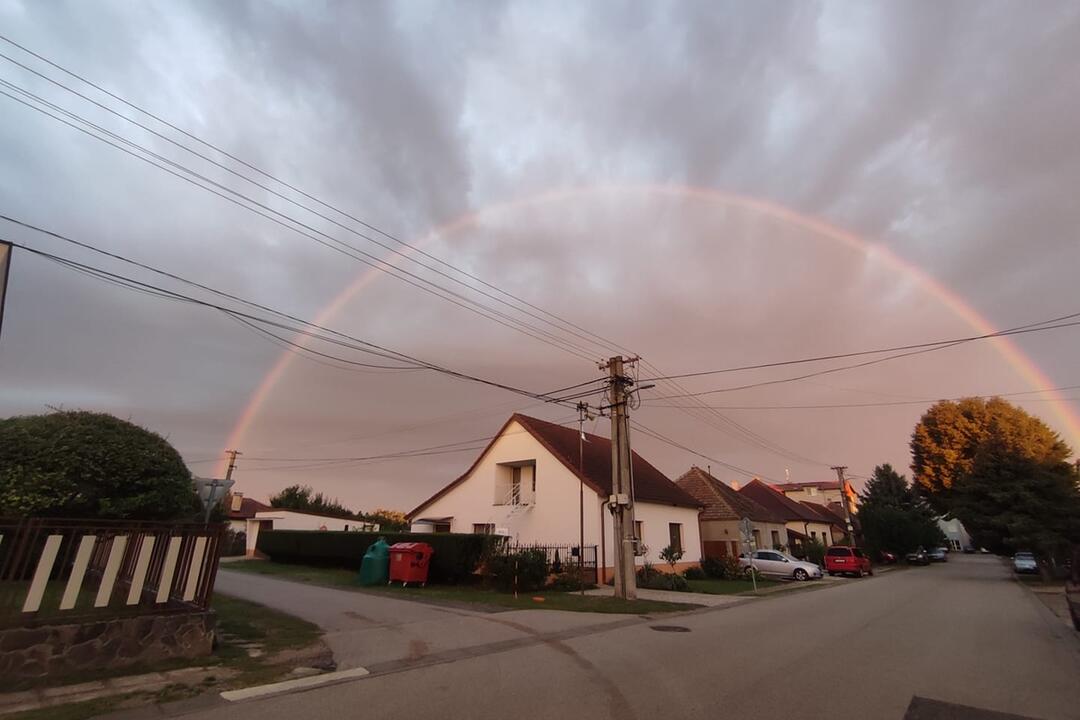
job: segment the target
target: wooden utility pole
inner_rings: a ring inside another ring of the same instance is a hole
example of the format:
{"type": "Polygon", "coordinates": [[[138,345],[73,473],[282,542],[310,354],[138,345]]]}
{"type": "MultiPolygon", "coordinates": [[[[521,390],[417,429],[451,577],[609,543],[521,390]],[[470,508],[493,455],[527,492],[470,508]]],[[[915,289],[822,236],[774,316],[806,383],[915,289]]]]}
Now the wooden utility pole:
{"type": "Polygon", "coordinates": [[[229,457],[229,461],[225,478],[226,481],[230,480],[236,465],[236,460],[237,456],[243,454],[237,450],[227,450],[226,453],[229,457]]]}
{"type": "Polygon", "coordinates": [[[607,501],[613,517],[614,555],[614,597],[626,599],[636,599],[634,524],[633,502],[631,484],[631,455],[628,430],[628,391],[634,380],[624,374],[624,358],[616,355],[600,368],[608,370],[610,379],[610,402],[612,462],[612,494],[607,501]]]}
{"type": "Polygon", "coordinates": [[[851,518],[846,480],[844,474],[847,468],[846,466],[833,466],[832,468],[837,474],[839,482],[841,494],[841,503],[843,507],[849,544],[854,546],[855,541],[853,524],[851,518]]]}

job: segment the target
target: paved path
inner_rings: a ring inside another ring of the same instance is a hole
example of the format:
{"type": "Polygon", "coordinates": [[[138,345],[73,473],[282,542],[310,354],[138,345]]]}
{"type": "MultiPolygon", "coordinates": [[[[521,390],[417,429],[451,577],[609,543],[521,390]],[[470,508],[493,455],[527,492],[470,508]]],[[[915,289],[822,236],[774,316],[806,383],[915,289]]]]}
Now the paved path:
{"type": "Polygon", "coordinates": [[[446,607],[361,592],[328,588],[240,572],[230,572],[224,568],[219,571],[215,591],[263,604],[310,621],[325,629],[324,639],[333,653],[339,669],[385,667],[392,663],[415,662],[428,657],[475,647],[511,643],[541,634],[561,632],[599,625],[606,626],[632,616],[535,610],[518,610],[494,613],[446,607]]]}
{"type": "MultiPolygon", "coordinates": [[[[670,591],[642,588],[636,590],[638,599],[668,602],[713,607],[733,604],[754,599],[742,596],[670,591]]],[[[600,587],[585,591],[587,595],[612,597],[614,593],[614,589],[610,587],[600,587]]]]}
{"type": "Polygon", "coordinates": [[[610,629],[580,629],[504,644],[476,645],[469,654],[442,656],[437,661],[306,692],[200,710],[190,716],[196,720],[282,720],[356,717],[529,718],[770,718],[902,719],[917,696],[921,717],[960,717],[938,701],[1039,718],[1080,718],[1080,641],[992,556],[957,556],[948,563],[839,584],[818,591],[794,593],[652,621],[626,617],[610,629]],[[651,625],[681,625],[689,632],[656,632],[651,625]]]}

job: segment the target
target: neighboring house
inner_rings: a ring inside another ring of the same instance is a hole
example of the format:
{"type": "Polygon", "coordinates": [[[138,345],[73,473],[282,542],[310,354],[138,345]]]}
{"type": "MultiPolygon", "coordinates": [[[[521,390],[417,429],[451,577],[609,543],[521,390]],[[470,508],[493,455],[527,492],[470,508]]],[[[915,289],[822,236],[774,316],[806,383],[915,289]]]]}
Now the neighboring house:
{"type": "Polygon", "coordinates": [[[743,518],[749,518],[753,525],[754,549],[784,549],[788,543],[785,520],[749,497],[745,496],[699,467],[694,466],[677,480],[676,484],[699,502],[703,508],[699,516],[703,557],[736,557],[747,549],[742,541],[740,523],[743,518]]]}
{"type": "MultiPolygon", "coordinates": [[[[821,482],[781,483],[776,483],[772,486],[796,502],[812,502],[821,505],[840,504],[843,500],[843,495],[840,491],[840,482],[836,480],[826,480],[821,482]]],[[[848,482],[848,508],[853,516],[859,510],[858,497],[851,488],[852,483],[848,482]]],[[[844,514],[842,506],[840,513],[844,514]]]]}
{"type": "Polygon", "coordinates": [[[784,519],[787,531],[789,548],[794,552],[800,551],[804,542],[811,539],[817,540],[826,545],[831,545],[831,522],[806,506],[789,498],[771,486],[756,478],[739,490],[740,493],[768,509],[776,516],[784,519]]]}
{"type": "Polygon", "coordinates": [[[348,531],[379,531],[379,525],[357,520],[307,513],[273,507],[243,496],[241,493],[233,493],[228,499],[228,521],[230,529],[245,534],[245,547],[246,555],[251,556],[255,555],[257,541],[260,530],[325,530],[348,531]]]}
{"type": "Polygon", "coordinates": [[[838,509],[838,512],[826,505],[804,501],[799,503],[810,509],[816,516],[829,525],[829,539],[826,545],[840,543],[847,544],[846,521],[842,514],[844,509],[839,504],[835,504],[838,509]]]}
{"type": "MultiPolygon", "coordinates": [[[[601,582],[613,572],[613,547],[612,518],[606,502],[612,493],[611,444],[607,438],[585,433],[583,443],[577,430],[515,413],[465,473],[407,514],[414,532],[496,533],[509,536],[518,544],[566,545],[579,546],[579,497],[584,499],[584,546],[596,546],[601,582]]],[[[635,534],[648,551],[636,560],[640,564],[647,560],[662,570],[668,567],[659,559],[660,550],[675,542],[684,552],[678,570],[700,562],[701,546],[698,521],[699,503],[638,454],[633,452],[632,469],[635,498],[635,534]]]]}
{"type": "Polygon", "coordinates": [[[974,547],[970,537],[960,520],[956,518],[951,518],[939,517],[937,521],[938,526],[945,535],[950,549],[955,550],[961,550],[974,547]]]}

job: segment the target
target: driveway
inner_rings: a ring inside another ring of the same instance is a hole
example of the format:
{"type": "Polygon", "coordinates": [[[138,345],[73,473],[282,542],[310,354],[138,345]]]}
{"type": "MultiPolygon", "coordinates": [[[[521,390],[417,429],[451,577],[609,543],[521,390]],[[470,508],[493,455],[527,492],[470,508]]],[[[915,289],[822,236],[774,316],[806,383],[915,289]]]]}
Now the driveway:
{"type": "Polygon", "coordinates": [[[259,603],[315,623],[325,631],[324,640],[332,650],[339,669],[386,667],[388,663],[409,662],[475,647],[510,643],[544,634],[597,626],[607,626],[633,616],[534,610],[518,610],[494,613],[438,606],[375,594],[329,588],[228,570],[222,566],[217,576],[215,591],[259,603]]]}
{"type": "MultiPolygon", "coordinates": [[[[1036,718],[1080,719],[1080,641],[993,557],[958,556],[946,563],[842,583],[815,592],[783,593],[767,599],[658,620],[627,618],[607,629],[569,631],[559,639],[474,646],[470,653],[436,663],[374,674],[363,679],[289,695],[210,708],[190,715],[199,720],[291,720],[299,718],[380,717],[508,718],[697,718],[738,717],[799,719],[1003,718],[989,711],[1036,718]],[[657,632],[656,625],[678,626],[686,632],[657,632]],[[956,705],[980,709],[964,713],[956,705]]],[[[469,615],[457,617],[466,629],[477,620],[469,615]]],[[[366,608],[368,595],[352,601],[366,608]]],[[[435,607],[416,612],[446,613],[435,607]]]]}

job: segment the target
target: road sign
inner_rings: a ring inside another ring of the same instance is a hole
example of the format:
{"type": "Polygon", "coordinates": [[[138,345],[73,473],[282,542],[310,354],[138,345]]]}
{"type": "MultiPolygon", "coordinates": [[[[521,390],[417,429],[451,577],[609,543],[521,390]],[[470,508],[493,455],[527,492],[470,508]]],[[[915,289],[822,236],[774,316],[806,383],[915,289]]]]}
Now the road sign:
{"type": "Polygon", "coordinates": [[[740,522],[740,531],[744,542],[751,543],[753,542],[753,522],[748,518],[743,518],[740,522]]]}

